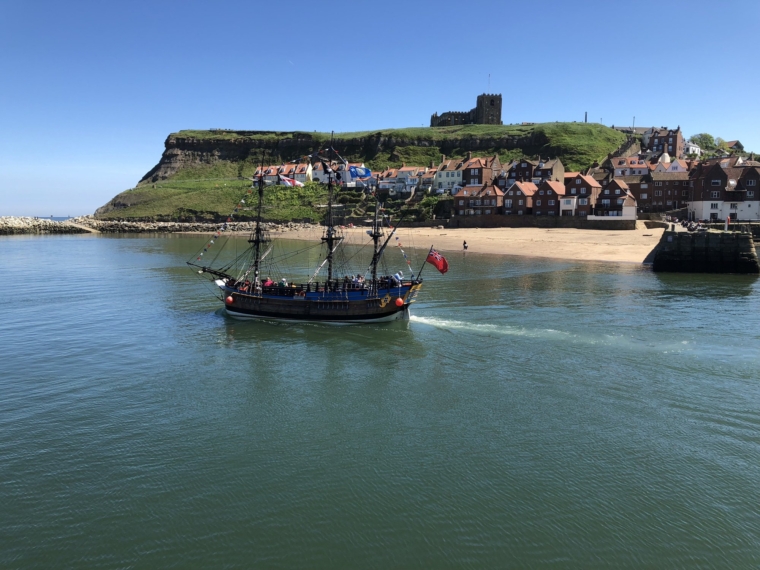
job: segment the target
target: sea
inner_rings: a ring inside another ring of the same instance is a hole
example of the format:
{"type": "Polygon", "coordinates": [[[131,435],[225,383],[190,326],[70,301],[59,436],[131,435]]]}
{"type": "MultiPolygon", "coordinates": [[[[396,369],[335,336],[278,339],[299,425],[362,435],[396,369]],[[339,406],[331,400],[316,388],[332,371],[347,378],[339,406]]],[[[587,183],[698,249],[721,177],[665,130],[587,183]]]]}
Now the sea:
{"type": "MultiPolygon", "coordinates": [[[[408,322],[345,326],[237,321],[226,316],[209,282],[186,265],[208,242],[205,236],[10,236],[0,238],[2,277],[0,284],[0,568],[760,568],[760,280],[749,276],[660,274],[636,264],[588,263],[456,252],[447,255],[451,271],[442,276],[430,264],[423,270],[424,285],[408,322]]],[[[293,254],[292,280],[298,280],[317,257],[310,243],[291,241],[277,247],[293,254]]],[[[398,247],[384,256],[390,270],[408,268],[398,247]]],[[[405,250],[415,273],[430,244],[405,250]]]]}

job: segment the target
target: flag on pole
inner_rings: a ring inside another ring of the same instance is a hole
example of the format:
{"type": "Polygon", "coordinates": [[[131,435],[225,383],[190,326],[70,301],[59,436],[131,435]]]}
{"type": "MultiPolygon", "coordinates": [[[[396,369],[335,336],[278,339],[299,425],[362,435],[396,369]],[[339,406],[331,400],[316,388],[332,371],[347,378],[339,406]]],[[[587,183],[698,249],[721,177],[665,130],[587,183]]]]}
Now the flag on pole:
{"type": "Polygon", "coordinates": [[[367,168],[363,167],[353,166],[349,166],[349,172],[352,178],[362,178],[371,176],[371,170],[367,168]]]}
{"type": "Polygon", "coordinates": [[[431,249],[427,257],[426,262],[430,263],[436,267],[443,275],[448,271],[449,267],[447,260],[440,254],[435,250],[431,249]]]}
{"type": "Polygon", "coordinates": [[[304,185],[302,182],[298,181],[293,178],[286,177],[280,174],[281,175],[278,175],[280,180],[282,184],[288,186],[292,186],[303,187],[304,185]]]}

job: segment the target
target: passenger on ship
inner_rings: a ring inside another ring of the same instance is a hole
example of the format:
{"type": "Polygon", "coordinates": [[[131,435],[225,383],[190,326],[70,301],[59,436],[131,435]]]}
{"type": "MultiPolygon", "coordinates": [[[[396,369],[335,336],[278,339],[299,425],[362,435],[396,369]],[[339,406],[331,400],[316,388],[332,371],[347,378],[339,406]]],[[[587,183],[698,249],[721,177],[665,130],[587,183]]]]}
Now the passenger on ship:
{"type": "Polygon", "coordinates": [[[262,284],[265,287],[270,287],[274,285],[274,282],[268,275],[262,284]]]}

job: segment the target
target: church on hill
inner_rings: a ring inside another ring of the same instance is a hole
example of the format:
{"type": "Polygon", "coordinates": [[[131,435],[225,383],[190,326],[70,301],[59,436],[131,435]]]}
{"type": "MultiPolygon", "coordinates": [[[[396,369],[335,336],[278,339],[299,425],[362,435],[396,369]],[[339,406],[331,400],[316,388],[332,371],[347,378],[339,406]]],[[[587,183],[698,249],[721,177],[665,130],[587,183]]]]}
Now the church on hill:
{"type": "Polygon", "coordinates": [[[479,124],[501,125],[502,94],[482,94],[477,97],[476,107],[467,112],[463,112],[453,111],[445,112],[440,115],[436,113],[431,116],[430,126],[435,127],[456,125],[479,124]]]}

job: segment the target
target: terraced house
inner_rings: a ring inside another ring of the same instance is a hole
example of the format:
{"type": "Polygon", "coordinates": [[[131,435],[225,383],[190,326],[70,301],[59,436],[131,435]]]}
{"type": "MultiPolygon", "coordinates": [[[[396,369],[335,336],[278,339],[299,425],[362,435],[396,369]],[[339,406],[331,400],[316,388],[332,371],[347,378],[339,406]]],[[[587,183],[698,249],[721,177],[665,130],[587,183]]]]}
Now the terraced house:
{"type": "Polygon", "coordinates": [[[562,182],[545,180],[538,188],[538,190],[533,197],[533,214],[536,216],[546,215],[551,216],[558,216],[560,212],[560,200],[565,194],[565,187],[562,182]]]}
{"type": "Polygon", "coordinates": [[[452,192],[452,196],[454,199],[454,209],[455,215],[463,216],[499,214],[502,210],[504,192],[495,185],[487,184],[482,185],[477,185],[465,186],[452,192]]]}
{"type": "Polygon", "coordinates": [[[532,214],[533,197],[538,189],[532,182],[527,182],[517,181],[505,191],[503,202],[503,210],[505,215],[528,215],[532,214]]]}
{"type": "Polygon", "coordinates": [[[728,217],[734,220],[760,220],[760,162],[733,156],[733,157],[709,159],[697,165],[692,172],[689,181],[689,189],[694,193],[688,207],[691,216],[700,219],[722,220],[728,217]]]}

